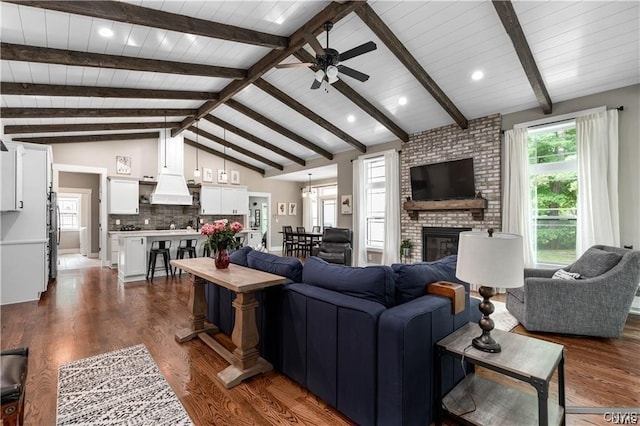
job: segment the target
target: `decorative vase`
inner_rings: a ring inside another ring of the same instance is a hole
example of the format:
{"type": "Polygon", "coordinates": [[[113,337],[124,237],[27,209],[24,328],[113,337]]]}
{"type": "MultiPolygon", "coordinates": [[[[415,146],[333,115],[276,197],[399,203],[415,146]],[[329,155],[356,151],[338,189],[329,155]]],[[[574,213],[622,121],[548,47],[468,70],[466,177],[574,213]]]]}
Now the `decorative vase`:
{"type": "Polygon", "coordinates": [[[215,265],[217,269],[224,269],[228,268],[230,262],[230,258],[226,246],[219,246],[214,258],[215,265]]]}

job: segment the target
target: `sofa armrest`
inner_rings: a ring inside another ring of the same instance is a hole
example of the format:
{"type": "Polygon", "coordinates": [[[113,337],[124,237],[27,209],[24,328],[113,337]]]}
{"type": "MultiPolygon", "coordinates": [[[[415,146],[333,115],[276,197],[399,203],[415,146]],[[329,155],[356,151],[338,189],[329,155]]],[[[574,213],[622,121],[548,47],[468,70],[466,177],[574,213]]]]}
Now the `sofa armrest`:
{"type": "Polygon", "coordinates": [[[529,268],[525,268],[524,273],[524,278],[548,278],[550,279],[558,269],[547,269],[529,268]]]}
{"type": "MultiPolygon", "coordinates": [[[[454,316],[451,312],[451,301],[446,298],[433,295],[426,295],[387,310],[380,316],[378,330],[378,424],[409,425],[430,424],[433,418],[435,365],[434,346],[440,340],[468,322],[468,310],[454,316]]],[[[459,365],[446,357],[443,361],[443,389],[447,391],[462,377],[459,365]]]]}

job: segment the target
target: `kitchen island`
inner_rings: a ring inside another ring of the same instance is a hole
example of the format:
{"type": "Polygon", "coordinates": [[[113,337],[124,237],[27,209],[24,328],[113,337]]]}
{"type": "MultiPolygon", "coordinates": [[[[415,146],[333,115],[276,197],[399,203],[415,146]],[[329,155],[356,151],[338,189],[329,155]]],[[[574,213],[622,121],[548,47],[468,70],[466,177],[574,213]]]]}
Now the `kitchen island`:
{"type": "MultiPolygon", "coordinates": [[[[145,280],[149,254],[149,250],[153,241],[164,240],[171,241],[170,255],[172,259],[176,259],[177,249],[181,239],[198,239],[197,250],[198,256],[202,254],[201,243],[207,238],[195,229],[176,229],[174,230],[146,230],[124,231],[110,231],[109,234],[111,239],[112,261],[117,264],[119,281],[126,282],[145,280]]],[[[164,264],[160,256],[157,262],[154,277],[166,276],[164,264]]],[[[250,230],[244,230],[236,235],[245,237],[245,242],[248,241],[246,237],[250,230]]]]}

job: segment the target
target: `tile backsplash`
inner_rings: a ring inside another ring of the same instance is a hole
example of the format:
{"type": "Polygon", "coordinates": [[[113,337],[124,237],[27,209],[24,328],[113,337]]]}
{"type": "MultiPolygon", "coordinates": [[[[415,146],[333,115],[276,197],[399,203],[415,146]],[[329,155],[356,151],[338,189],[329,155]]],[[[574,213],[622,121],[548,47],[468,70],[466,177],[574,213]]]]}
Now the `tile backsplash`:
{"type": "Polygon", "coordinates": [[[206,223],[221,219],[227,219],[230,221],[237,221],[245,225],[246,216],[242,215],[199,215],[199,207],[189,206],[161,205],[154,205],[141,203],[139,207],[140,214],[136,215],[124,215],[110,214],[108,220],[108,231],[119,231],[122,226],[132,225],[143,230],[148,230],[169,229],[171,223],[174,222],[177,228],[185,228],[194,225],[198,219],[202,219],[206,223]],[[120,220],[120,224],[116,226],[116,220],[120,220]],[[147,218],[149,223],[145,224],[147,218]]]}

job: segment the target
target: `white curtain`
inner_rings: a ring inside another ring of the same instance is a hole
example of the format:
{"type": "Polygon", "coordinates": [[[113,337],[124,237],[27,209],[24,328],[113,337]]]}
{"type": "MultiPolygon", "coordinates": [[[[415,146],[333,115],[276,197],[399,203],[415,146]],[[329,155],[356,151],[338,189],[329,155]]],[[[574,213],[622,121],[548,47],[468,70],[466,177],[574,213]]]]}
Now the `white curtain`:
{"type": "Polygon", "coordinates": [[[361,158],[353,161],[353,192],[352,227],[353,231],[352,254],[352,262],[353,266],[365,266],[367,262],[366,243],[365,244],[366,232],[366,225],[365,221],[366,213],[366,207],[364,165],[364,160],[361,158]]]}
{"type": "Polygon", "coordinates": [[[505,131],[504,138],[504,151],[505,155],[504,162],[503,185],[504,190],[503,201],[502,227],[504,232],[523,235],[523,250],[525,267],[534,267],[533,242],[531,228],[531,209],[528,151],[528,133],[526,128],[517,128],[505,131]]]}
{"type": "Polygon", "coordinates": [[[302,198],[302,212],[303,216],[302,225],[307,231],[311,231],[313,226],[312,221],[312,192],[308,193],[307,192],[307,196],[302,198]]]}
{"type": "Polygon", "coordinates": [[[579,184],[577,206],[578,210],[577,229],[577,256],[581,255],[590,247],[595,244],[619,246],[620,241],[618,201],[618,110],[611,110],[576,118],[578,177],[579,184]]]}
{"type": "Polygon", "coordinates": [[[400,188],[399,154],[394,150],[386,152],[384,156],[385,162],[385,211],[384,234],[384,248],[382,256],[382,264],[387,265],[399,262],[400,230],[400,188]]]}

